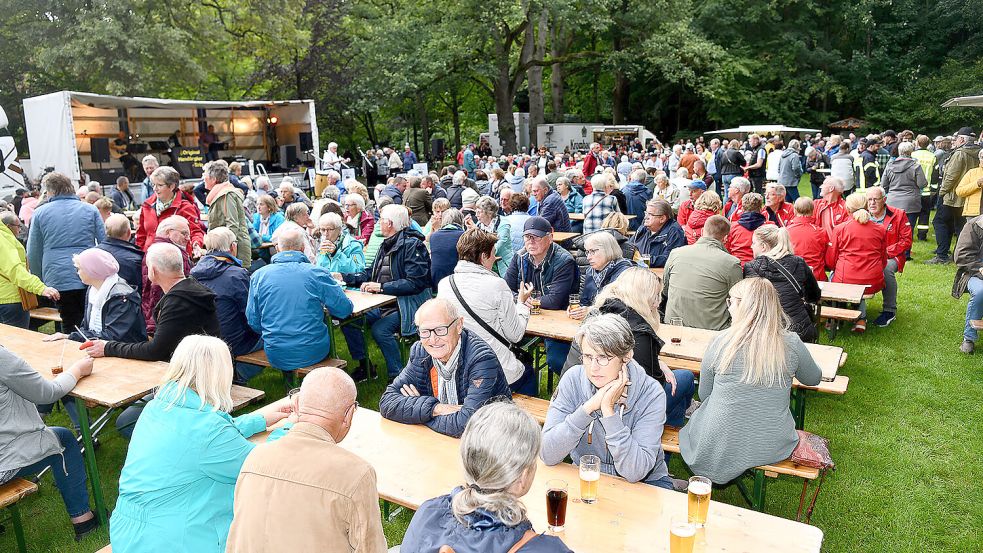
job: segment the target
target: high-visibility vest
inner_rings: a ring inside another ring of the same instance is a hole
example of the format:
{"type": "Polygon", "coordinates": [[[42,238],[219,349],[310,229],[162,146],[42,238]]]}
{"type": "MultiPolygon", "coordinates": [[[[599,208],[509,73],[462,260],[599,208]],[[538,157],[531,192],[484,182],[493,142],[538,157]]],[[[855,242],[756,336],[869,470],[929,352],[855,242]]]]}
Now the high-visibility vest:
{"type": "Polygon", "coordinates": [[[925,197],[931,196],[931,192],[933,181],[933,175],[935,172],[935,167],[937,160],[935,155],[926,149],[920,149],[912,152],[912,157],[919,165],[926,177],[926,186],[922,188],[921,195],[925,197]]]}
{"type": "Polygon", "coordinates": [[[864,163],[862,154],[858,154],[854,160],[854,165],[857,182],[857,190],[864,191],[867,186],[875,186],[879,184],[880,176],[880,169],[876,161],[864,163]],[[875,170],[876,180],[872,183],[866,183],[865,169],[870,168],[872,166],[875,170]]]}

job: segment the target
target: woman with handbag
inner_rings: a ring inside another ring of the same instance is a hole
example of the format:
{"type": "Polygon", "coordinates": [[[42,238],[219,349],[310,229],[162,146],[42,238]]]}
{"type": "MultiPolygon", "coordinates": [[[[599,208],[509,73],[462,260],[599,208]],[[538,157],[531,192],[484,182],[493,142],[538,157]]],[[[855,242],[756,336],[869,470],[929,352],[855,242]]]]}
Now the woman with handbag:
{"type": "Polygon", "coordinates": [[[815,342],[818,337],[818,331],[813,318],[815,306],[820,300],[821,291],[812,270],[802,258],[793,254],[793,248],[787,231],[783,228],[770,225],[764,225],[755,230],[752,236],[751,246],[754,258],[744,265],[744,277],[763,277],[771,282],[778,293],[782,308],[790,321],[789,330],[796,333],[803,342],[815,342]]]}
{"type": "Polygon", "coordinates": [[[453,274],[439,282],[436,297],[445,299],[454,304],[464,316],[465,328],[477,335],[491,347],[500,361],[512,392],[534,396],[538,394],[538,381],[533,370],[530,355],[519,348],[518,344],[524,335],[530,316],[529,309],[525,304],[532,290],[531,285],[519,290],[517,299],[507,284],[493,269],[496,259],[495,249],[498,239],[496,235],[474,227],[464,233],[457,242],[458,261],[453,274]]]}
{"type": "Polygon", "coordinates": [[[30,320],[29,310],[38,307],[36,295],[42,295],[56,302],[59,298],[59,291],[45,285],[42,280],[27,270],[25,248],[16,237],[14,229],[20,229],[21,221],[12,211],[5,211],[0,216],[0,269],[0,323],[28,329],[30,320]]]}

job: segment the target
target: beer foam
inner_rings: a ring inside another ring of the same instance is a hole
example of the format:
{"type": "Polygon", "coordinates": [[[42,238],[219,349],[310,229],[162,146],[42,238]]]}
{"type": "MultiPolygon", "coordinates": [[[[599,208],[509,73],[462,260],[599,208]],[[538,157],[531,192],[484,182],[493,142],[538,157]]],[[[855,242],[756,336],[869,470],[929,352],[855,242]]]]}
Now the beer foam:
{"type": "Polygon", "coordinates": [[[671,533],[681,538],[687,538],[695,536],[696,532],[696,528],[695,525],[683,522],[671,526],[671,533]]]}
{"type": "Polygon", "coordinates": [[[693,493],[697,495],[707,495],[711,493],[711,485],[704,482],[697,481],[688,483],[688,491],[693,493]]]}
{"type": "Polygon", "coordinates": [[[600,477],[600,472],[588,472],[580,471],[580,479],[588,482],[593,481],[598,481],[600,477]]]}

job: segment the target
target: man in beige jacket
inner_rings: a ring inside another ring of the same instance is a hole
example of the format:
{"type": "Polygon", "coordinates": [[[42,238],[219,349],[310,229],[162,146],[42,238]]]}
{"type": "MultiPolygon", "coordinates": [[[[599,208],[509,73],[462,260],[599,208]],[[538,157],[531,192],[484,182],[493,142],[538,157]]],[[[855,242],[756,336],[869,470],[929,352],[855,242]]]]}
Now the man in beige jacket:
{"type": "Polygon", "coordinates": [[[381,523],[375,471],[366,461],[338,446],[348,433],[357,407],[355,384],[345,372],[335,368],[321,368],[313,371],[304,379],[300,392],[293,397],[293,408],[298,420],[285,436],[276,441],[257,447],[244,462],[235,489],[234,516],[227,543],[227,552],[318,551],[386,553],[387,545],[381,523]]]}

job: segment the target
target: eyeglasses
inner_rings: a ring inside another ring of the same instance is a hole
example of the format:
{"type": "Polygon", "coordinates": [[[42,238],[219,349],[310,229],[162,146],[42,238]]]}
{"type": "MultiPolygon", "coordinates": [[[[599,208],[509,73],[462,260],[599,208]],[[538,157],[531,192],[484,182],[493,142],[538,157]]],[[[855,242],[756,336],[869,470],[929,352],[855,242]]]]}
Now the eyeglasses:
{"type": "Polygon", "coordinates": [[[587,365],[594,364],[601,367],[607,367],[614,358],[613,356],[607,356],[601,355],[595,356],[588,354],[582,354],[583,365],[587,365]]]}
{"type": "Polygon", "coordinates": [[[589,249],[585,249],[585,251],[586,255],[591,256],[596,254],[601,251],[600,250],[599,248],[587,248],[589,249]]]}
{"type": "Polygon", "coordinates": [[[430,329],[419,328],[418,334],[421,339],[428,339],[431,335],[435,335],[439,337],[447,336],[449,332],[449,328],[457,322],[453,321],[446,325],[437,327],[430,329]]]}

